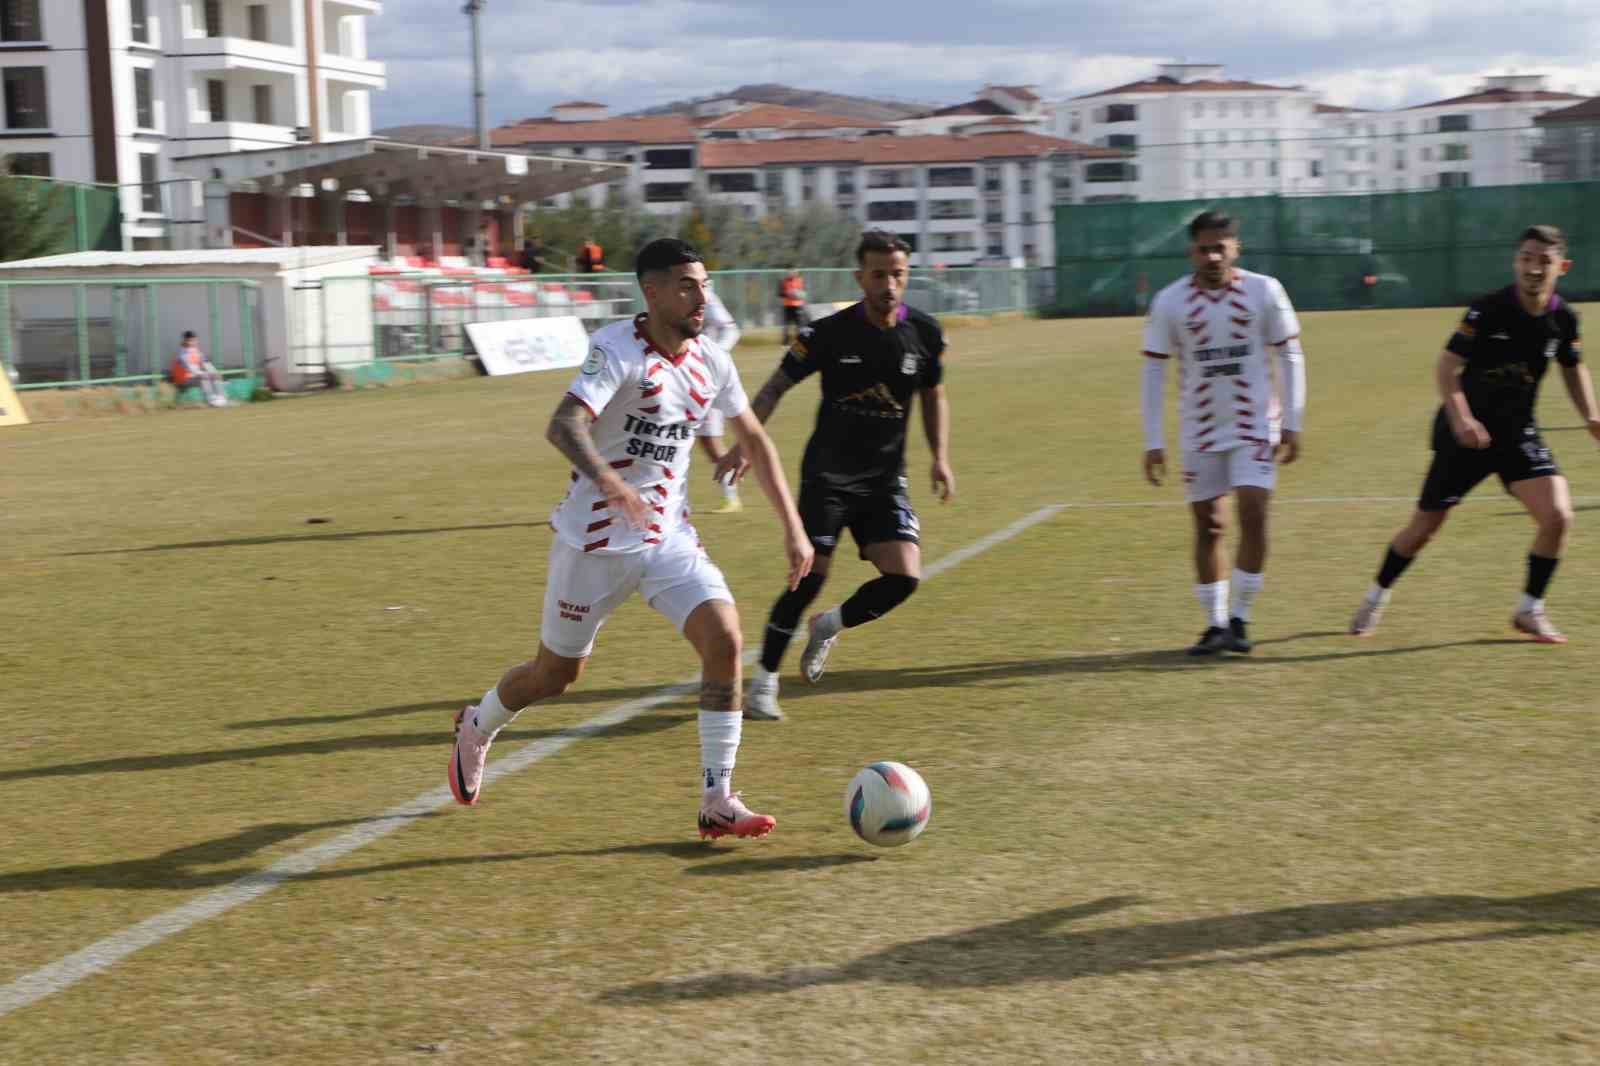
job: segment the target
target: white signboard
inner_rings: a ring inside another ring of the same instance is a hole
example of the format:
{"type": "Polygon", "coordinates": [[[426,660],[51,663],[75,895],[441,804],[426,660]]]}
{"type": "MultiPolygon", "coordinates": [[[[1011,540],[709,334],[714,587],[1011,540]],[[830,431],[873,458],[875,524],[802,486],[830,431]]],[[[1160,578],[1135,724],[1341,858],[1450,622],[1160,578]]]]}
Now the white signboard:
{"type": "Polygon", "coordinates": [[[588,335],[580,319],[572,316],[521,319],[467,324],[465,329],[487,373],[496,376],[543,370],[581,366],[588,352],[588,335]]]}

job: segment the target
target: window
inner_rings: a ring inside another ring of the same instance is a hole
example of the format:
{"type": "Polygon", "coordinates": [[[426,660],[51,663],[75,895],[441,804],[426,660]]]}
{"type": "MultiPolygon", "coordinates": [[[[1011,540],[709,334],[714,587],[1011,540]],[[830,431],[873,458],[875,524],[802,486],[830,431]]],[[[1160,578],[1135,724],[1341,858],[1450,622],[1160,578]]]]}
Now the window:
{"type": "Polygon", "coordinates": [[[895,235],[904,242],[911,251],[916,252],[918,241],[917,234],[913,233],[900,233],[895,235]]]}
{"type": "Polygon", "coordinates": [[[146,68],[134,68],[133,72],[136,126],[141,129],[152,130],[157,128],[153,96],[153,72],[146,68]]]}
{"type": "Polygon", "coordinates": [[[1423,161],[1432,161],[1432,147],[1424,146],[1421,151],[1421,157],[1423,161]]]}
{"type": "Polygon", "coordinates": [[[1195,164],[1194,178],[1204,180],[1205,174],[1203,161],[1197,161],[1195,164]]]}
{"type": "Polygon", "coordinates": [[[1367,162],[1375,164],[1377,161],[1377,153],[1375,149],[1369,149],[1367,153],[1367,162]]]}
{"type": "Polygon", "coordinates": [[[1357,150],[1353,148],[1346,148],[1345,152],[1346,162],[1354,162],[1357,157],[1357,150]]]}
{"type": "Polygon", "coordinates": [[[1022,220],[1025,225],[1030,225],[1035,224],[1035,213],[1030,210],[1024,210],[1022,220]]]}
{"type": "Polygon", "coordinates": [[[1003,232],[991,230],[986,232],[986,243],[985,255],[992,257],[1004,257],[1004,241],[1003,232]]]}
{"type": "Polygon", "coordinates": [[[147,44],[151,44],[150,30],[148,16],[148,0],[129,0],[130,8],[130,38],[135,42],[147,44]]]}
{"type": "Polygon", "coordinates": [[[208,79],[206,83],[207,104],[209,115],[209,121],[215,122],[227,121],[226,94],[226,83],[218,79],[208,79]]]}
{"type": "Polygon", "coordinates": [[[139,158],[139,171],[141,190],[141,210],[148,214],[161,214],[160,188],[157,182],[157,156],[152,153],[140,153],[139,158]]]}
{"type": "Polygon", "coordinates": [[[1394,162],[1394,169],[1403,171],[1406,167],[1406,158],[1403,152],[1396,152],[1394,162]]]}
{"type": "Polygon", "coordinates": [[[781,198],[784,194],[785,181],[783,172],[779,170],[771,170],[766,172],[765,179],[765,192],[768,198],[781,198]]]}
{"type": "Polygon", "coordinates": [[[1277,161],[1269,161],[1268,166],[1268,176],[1275,178],[1279,176],[1279,165],[1277,161]]]}
{"type": "Polygon", "coordinates": [[[692,149],[655,149],[644,151],[644,170],[659,169],[688,170],[694,166],[692,149]]]}
{"type": "Polygon", "coordinates": [[[891,169],[873,169],[868,172],[867,188],[872,189],[903,188],[913,187],[914,182],[913,175],[908,172],[891,169]]]}
{"type": "Polygon", "coordinates": [[[1106,147],[1130,150],[1136,150],[1138,139],[1136,134],[1111,134],[1106,139],[1106,147]]]}
{"type": "Polygon", "coordinates": [[[975,184],[974,177],[975,172],[973,167],[931,167],[928,172],[928,182],[931,187],[970,187],[975,184]]]}
{"type": "Polygon", "coordinates": [[[203,21],[206,37],[219,37],[223,35],[222,17],[220,0],[204,0],[203,21]]]}
{"type": "Polygon", "coordinates": [[[644,198],[646,203],[679,203],[688,201],[692,183],[684,183],[652,183],[644,185],[644,198]]]}
{"type": "Polygon", "coordinates": [[[1093,183],[1130,181],[1137,180],[1137,168],[1132,164],[1117,162],[1101,162],[1088,164],[1085,169],[1085,181],[1093,183]]]}
{"type": "Polygon", "coordinates": [[[6,67],[3,71],[5,126],[11,130],[32,129],[45,129],[49,127],[47,103],[45,89],[45,73],[43,67],[6,67]]]}
{"type": "Polygon", "coordinates": [[[929,201],[929,219],[975,219],[977,215],[977,204],[975,200],[935,200],[929,201]]]}
{"type": "Polygon", "coordinates": [[[1226,147],[1228,143],[1228,131],[1224,130],[1217,131],[1217,142],[1219,146],[1226,147]]]}
{"type": "Polygon", "coordinates": [[[756,177],[755,173],[714,173],[709,176],[709,188],[712,193],[752,193],[757,191],[756,177]]]}
{"type": "Polygon", "coordinates": [[[975,251],[977,247],[976,235],[970,232],[959,232],[955,233],[937,233],[931,235],[931,250],[937,252],[960,251],[975,251]]]}
{"type": "Polygon", "coordinates": [[[15,153],[4,157],[11,174],[16,175],[40,177],[52,177],[51,154],[46,152],[31,152],[29,153],[15,153]]]}
{"type": "Polygon", "coordinates": [[[1442,147],[1441,158],[1446,161],[1462,161],[1470,158],[1470,146],[1466,144],[1447,144],[1442,147]]]}
{"type": "Polygon", "coordinates": [[[43,41],[43,35],[40,17],[40,0],[0,0],[0,43],[13,43],[43,41]]]}
{"type": "Polygon", "coordinates": [[[252,87],[253,113],[253,119],[257,124],[270,125],[274,124],[273,112],[272,89],[269,84],[257,84],[252,87]]]}
{"type": "Polygon", "coordinates": [[[1033,195],[1033,179],[1030,177],[1023,177],[1020,182],[1020,194],[1023,196],[1029,196],[1033,195]]]}
{"type": "Polygon", "coordinates": [[[1440,116],[1438,120],[1437,128],[1438,132],[1466,132],[1471,130],[1471,114],[1457,114],[1440,116]]]}
{"type": "Polygon", "coordinates": [[[1438,187],[1442,188],[1455,187],[1470,187],[1470,173],[1462,171],[1447,171],[1438,173],[1438,187]]]}
{"type": "Polygon", "coordinates": [[[1002,201],[998,199],[987,199],[985,203],[985,223],[990,224],[1001,224],[1003,220],[1003,212],[1002,201]]]}
{"type": "Polygon", "coordinates": [[[247,9],[248,17],[248,33],[249,39],[259,42],[270,42],[268,16],[268,10],[265,4],[250,4],[247,9]]]}
{"type": "Polygon", "coordinates": [[[867,204],[867,220],[873,222],[913,220],[917,218],[917,203],[913,201],[879,201],[867,204]]]}
{"type": "Polygon", "coordinates": [[[1081,113],[1077,111],[1070,112],[1070,122],[1069,131],[1072,133],[1080,133],[1082,125],[1081,118],[1081,113]]]}
{"type": "Polygon", "coordinates": [[[985,166],[984,191],[989,192],[1001,191],[1002,185],[1001,167],[997,166],[985,166]]]}
{"type": "Polygon", "coordinates": [[[856,189],[854,172],[850,170],[836,170],[835,175],[835,188],[836,194],[842,196],[855,194],[856,189]]]}
{"type": "Polygon", "coordinates": [[[1319,160],[1310,160],[1308,163],[1308,171],[1309,177],[1316,178],[1322,177],[1323,173],[1322,162],[1319,160]]]}
{"type": "Polygon", "coordinates": [[[1254,177],[1254,162],[1247,160],[1242,163],[1242,175],[1245,177],[1254,177]]]}
{"type": "Polygon", "coordinates": [[[1105,109],[1106,115],[1104,121],[1108,123],[1135,122],[1138,120],[1138,107],[1134,104],[1112,104],[1105,109]]]}

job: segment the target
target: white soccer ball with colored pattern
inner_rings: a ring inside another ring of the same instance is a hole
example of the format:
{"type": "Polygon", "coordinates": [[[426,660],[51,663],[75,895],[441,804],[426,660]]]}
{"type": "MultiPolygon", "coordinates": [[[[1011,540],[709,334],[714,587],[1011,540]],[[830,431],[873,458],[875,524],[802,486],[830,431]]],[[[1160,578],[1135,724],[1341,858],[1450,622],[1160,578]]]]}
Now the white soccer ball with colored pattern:
{"type": "Polygon", "coordinates": [[[931,794],[922,777],[914,770],[900,762],[880,761],[863,768],[851,781],[844,798],[845,814],[856,834],[869,843],[881,847],[901,846],[916,838],[927,826],[931,813],[931,794]]]}

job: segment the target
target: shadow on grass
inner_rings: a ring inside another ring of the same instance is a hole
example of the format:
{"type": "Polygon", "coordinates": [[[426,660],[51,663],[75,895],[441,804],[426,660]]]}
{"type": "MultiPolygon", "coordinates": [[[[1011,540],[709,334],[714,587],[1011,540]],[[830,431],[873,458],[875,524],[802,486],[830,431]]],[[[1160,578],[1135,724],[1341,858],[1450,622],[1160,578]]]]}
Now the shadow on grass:
{"type": "Polygon", "coordinates": [[[547,527],[549,522],[541,520],[438,527],[409,528],[301,534],[280,534],[153,545],[135,548],[119,548],[90,550],[62,553],[62,557],[90,556],[174,551],[292,543],[355,540],[383,537],[528,528],[547,527]]]}
{"type": "MultiPolygon", "coordinates": [[[[452,732],[448,723],[438,729],[419,733],[349,736],[242,747],[154,755],[130,756],[1,771],[0,782],[50,777],[171,770],[222,763],[241,762],[281,757],[379,751],[421,747],[439,747],[442,761],[447,755],[452,732]]],[[[638,716],[601,730],[579,726],[564,730],[511,730],[503,744],[563,736],[588,737],[603,734],[609,738],[633,736],[667,730],[693,721],[692,716],[654,714],[638,716]]]]}
{"type": "Polygon", "coordinates": [[[1138,903],[1137,897],[1110,897],[1084,904],[1041,911],[1021,918],[956,933],[905,942],[836,966],[792,968],[764,974],[730,972],[676,980],[643,982],[600,994],[603,1002],[644,1004],[790,992],[828,984],[904,983],[929,988],[1003,986],[1043,981],[1057,982],[1130,973],[1172,971],[1344,955],[1433,944],[1465,944],[1595,932],[1600,926],[1600,886],[1547,894],[1505,898],[1462,895],[1406,897],[1311,905],[1073,932],[1056,930],[1062,925],[1138,903]],[[1492,924],[1497,928],[1436,936],[1420,935],[1377,943],[1314,946],[1308,942],[1328,937],[1413,929],[1439,924],[1492,924]]]}
{"type": "MultiPolygon", "coordinates": [[[[287,716],[281,718],[252,720],[230,723],[225,727],[230,730],[245,730],[334,723],[401,716],[429,712],[454,712],[478,699],[480,692],[457,698],[438,701],[381,707],[340,714],[287,716]]],[[[621,703],[661,693],[667,687],[659,684],[631,687],[584,689],[581,684],[563,693],[553,705],[584,705],[602,702],[621,703]]],[[[699,691],[698,683],[683,686],[683,700],[692,700],[699,691]]]]}
{"type": "MultiPolygon", "coordinates": [[[[1452,648],[1529,643],[1523,638],[1485,638],[1392,647],[1373,647],[1371,642],[1350,637],[1351,651],[1267,656],[1233,655],[1194,658],[1181,649],[1074,655],[1043,659],[980,662],[876,669],[829,669],[821,686],[794,686],[784,690],[784,702],[821,697],[847,690],[889,690],[982,684],[992,682],[1021,682],[1030,678],[1080,674],[1193,671],[1225,668],[1233,664],[1266,667],[1411,654],[1452,648]]],[[[1258,646],[1328,636],[1346,636],[1341,632],[1313,632],[1255,642],[1258,646]]]]}
{"type": "MultiPolygon", "coordinates": [[[[175,848],[148,858],[73,865],[0,874],[0,894],[75,889],[196,891],[219,887],[262,872],[263,866],[238,864],[263,849],[315,831],[367,824],[375,819],[342,819],[307,823],[271,823],[242,830],[219,839],[175,848]]],[[[718,861],[741,853],[702,841],[684,840],[558,851],[498,853],[403,860],[366,866],[288,874],[283,880],[303,882],[339,880],[376,874],[542,860],[659,854],[692,863],[684,872],[695,875],[736,875],[801,872],[877,861],[875,856],[852,854],[781,856],[767,859],[743,857],[727,862],[718,861]]],[[[409,820],[440,817],[437,811],[403,816],[409,820]]]]}

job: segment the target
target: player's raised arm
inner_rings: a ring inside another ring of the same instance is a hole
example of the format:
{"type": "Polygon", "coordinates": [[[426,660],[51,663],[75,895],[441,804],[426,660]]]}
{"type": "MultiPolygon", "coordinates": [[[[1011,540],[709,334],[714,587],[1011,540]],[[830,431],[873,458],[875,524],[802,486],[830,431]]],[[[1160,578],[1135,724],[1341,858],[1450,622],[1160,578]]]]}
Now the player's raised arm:
{"type": "Polygon", "coordinates": [[[784,528],[785,549],[789,564],[788,587],[791,591],[798,587],[800,580],[810,573],[814,557],[814,550],[801,521],[783,471],[776,447],[751,409],[747,409],[728,420],[738,441],[737,449],[749,456],[749,464],[784,528]]]}
{"type": "Polygon", "coordinates": [[[649,511],[637,492],[609,467],[596,448],[591,431],[595,416],[583,402],[570,393],[562,398],[547,427],[546,438],[573,466],[581,476],[588,478],[603,492],[612,507],[620,510],[629,523],[636,529],[643,529],[649,523],[649,511]]]}

